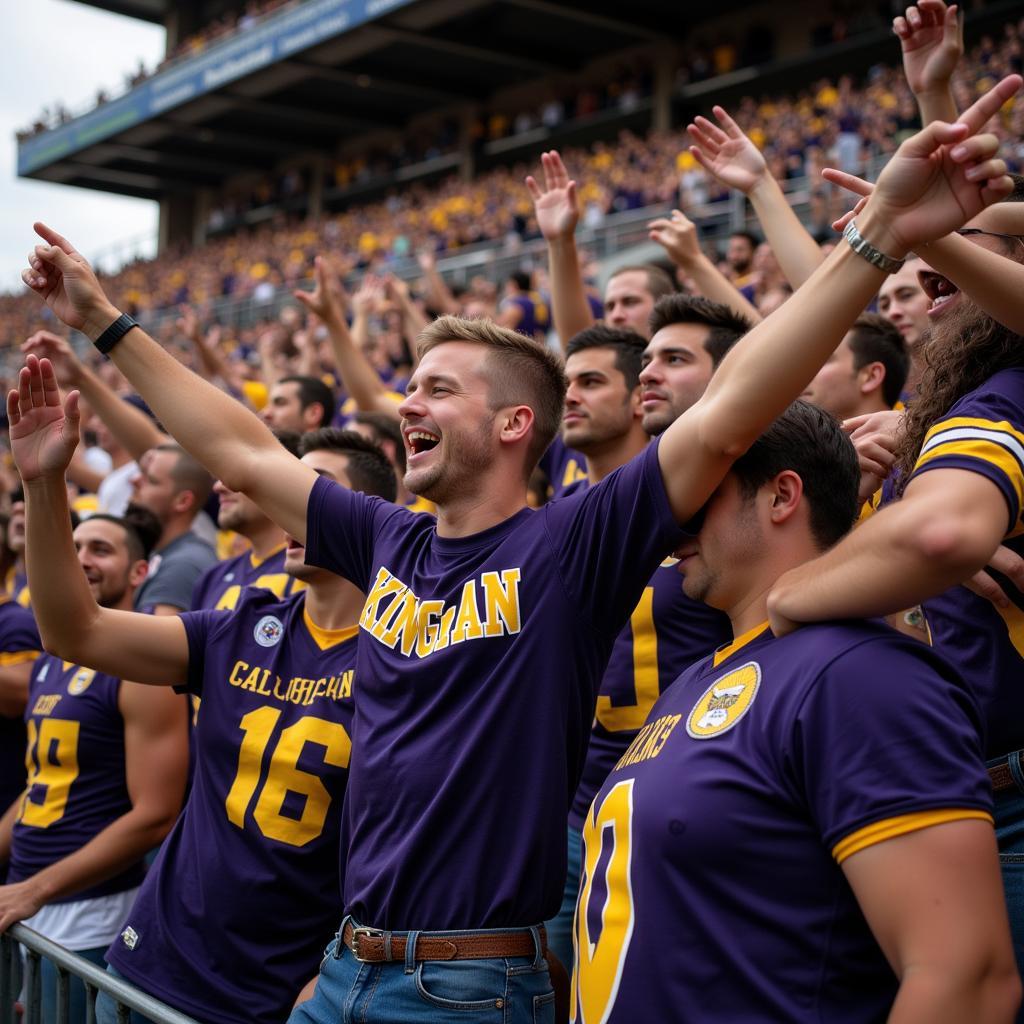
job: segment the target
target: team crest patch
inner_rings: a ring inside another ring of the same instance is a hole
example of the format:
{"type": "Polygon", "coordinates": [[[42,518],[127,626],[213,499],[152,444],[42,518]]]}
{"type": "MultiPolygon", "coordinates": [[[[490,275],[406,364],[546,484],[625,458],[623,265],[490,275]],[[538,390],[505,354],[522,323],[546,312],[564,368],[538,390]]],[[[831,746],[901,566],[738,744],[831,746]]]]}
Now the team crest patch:
{"type": "Polygon", "coordinates": [[[95,670],[87,668],[80,668],[71,679],[68,684],[68,693],[72,695],[80,695],[87,689],[93,680],[96,674],[95,670]]]}
{"type": "Polygon", "coordinates": [[[687,720],[687,732],[694,739],[712,738],[730,730],[748,711],[758,691],[762,673],[758,663],[750,662],[717,679],[704,693],[693,708],[687,720]]]}
{"type": "Polygon", "coordinates": [[[139,942],[140,936],[131,926],[127,926],[121,934],[121,938],[124,945],[130,950],[134,950],[139,942]]]}
{"type": "Polygon", "coordinates": [[[263,647],[271,647],[276,645],[280,640],[283,634],[283,624],[277,617],[267,615],[261,618],[256,625],[254,631],[254,638],[257,644],[263,647]]]}

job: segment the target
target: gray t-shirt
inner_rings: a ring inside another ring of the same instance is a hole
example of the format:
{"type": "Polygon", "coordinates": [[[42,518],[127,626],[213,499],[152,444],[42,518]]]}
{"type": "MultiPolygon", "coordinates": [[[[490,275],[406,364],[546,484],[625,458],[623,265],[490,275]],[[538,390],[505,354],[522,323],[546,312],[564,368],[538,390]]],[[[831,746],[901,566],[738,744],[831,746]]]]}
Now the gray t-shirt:
{"type": "Polygon", "coordinates": [[[149,574],[135,596],[135,610],[150,613],[156,605],[170,605],[183,611],[191,608],[191,598],[194,586],[199,576],[217,561],[216,551],[193,533],[185,533],[151,556],[149,574]]]}

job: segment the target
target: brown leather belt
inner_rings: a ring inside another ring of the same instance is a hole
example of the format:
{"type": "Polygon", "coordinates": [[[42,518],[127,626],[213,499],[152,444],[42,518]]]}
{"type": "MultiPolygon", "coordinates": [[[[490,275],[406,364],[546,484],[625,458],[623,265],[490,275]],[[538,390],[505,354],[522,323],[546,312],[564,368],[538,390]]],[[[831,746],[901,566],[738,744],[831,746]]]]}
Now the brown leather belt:
{"type": "Polygon", "coordinates": [[[987,770],[994,793],[1002,792],[1008,790],[1017,788],[1017,785],[1012,775],[1008,762],[1004,761],[998,764],[988,767],[987,770]]]}
{"type": "MultiPolygon", "coordinates": [[[[417,961],[483,959],[514,957],[534,957],[537,953],[532,933],[528,929],[508,932],[446,933],[417,932],[413,959],[417,961]]],[[[341,939],[359,962],[377,963],[406,960],[407,932],[391,932],[345,924],[341,939]]],[[[539,929],[542,957],[547,950],[545,930],[542,925],[539,929]]]]}

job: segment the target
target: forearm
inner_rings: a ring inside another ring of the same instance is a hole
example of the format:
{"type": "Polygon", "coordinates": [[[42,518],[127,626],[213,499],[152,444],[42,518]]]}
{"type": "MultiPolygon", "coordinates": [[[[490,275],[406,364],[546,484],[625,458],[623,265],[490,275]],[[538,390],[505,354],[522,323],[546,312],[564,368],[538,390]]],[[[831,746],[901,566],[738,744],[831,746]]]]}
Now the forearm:
{"type": "Polygon", "coordinates": [[[26,566],[36,620],[44,647],[57,652],[67,660],[78,660],[69,656],[76,649],[81,636],[90,630],[100,610],[89,588],[85,575],[79,565],[71,530],[66,489],[61,478],[41,477],[25,485],[26,525],[26,566]]]}
{"type": "MultiPolygon", "coordinates": [[[[111,432],[117,442],[137,461],[147,451],[167,439],[147,415],[122,399],[88,368],[82,367],[77,380],[77,385],[83,397],[111,432]]],[[[168,356],[176,365],[176,360],[168,356]]]]}
{"type": "Polygon", "coordinates": [[[10,657],[24,658],[0,667],[0,717],[20,719],[24,713],[27,701],[30,678],[33,664],[39,653],[26,651],[10,657]]]}
{"type": "Polygon", "coordinates": [[[951,84],[948,82],[943,86],[915,95],[923,127],[934,121],[942,121],[948,123],[952,123],[956,121],[959,115],[952,92],[951,84]]]}
{"type": "Polygon", "coordinates": [[[1017,976],[1012,970],[979,969],[978,974],[965,976],[957,970],[925,969],[907,970],[902,980],[888,1020],[888,1024],[961,1024],[965,1021],[984,1021],[990,1024],[1009,1024],[1014,1020],[1019,998],[1017,976]]]}
{"type": "Polygon", "coordinates": [[[778,183],[771,174],[765,173],[759,183],[750,191],[749,197],[768,241],[786,278],[794,289],[799,288],[825,260],[820,248],[804,227],[788,202],[778,183]]]}
{"type": "Polygon", "coordinates": [[[201,338],[192,338],[193,344],[199,358],[199,363],[204,377],[209,381],[214,382],[219,379],[226,384],[230,383],[230,375],[225,361],[215,346],[210,345],[201,338]]]}
{"type": "Polygon", "coordinates": [[[119,874],[138,861],[161,842],[173,826],[174,816],[162,811],[154,812],[141,808],[134,808],[113,822],[77,851],[44,869],[31,878],[31,883],[40,901],[44,904],[89,888],[119,874]]]}
{"type": "Polygon", "coordinates": [[[67,469],[67,478],[82,490],[95,493],[105,476],[92,469],[85,460],[81,444],[76,450],[67,469]]]}
{"type": "Polygon", "coordinates": [[[417,307],[408,294],[400,294],[398,300],[402,310],[403,322],[407,340],[411,342],[411,348],[415,350],[415,341],[421,332],[428,324],[428,320],[417,307]]]}
{"type": "Polygon", "coordinates": [[[17,815],[20,802],[22,798],[20,794],[3,813],[0,819],[0,865],[9,862],[12,839],[13,828],[17,815]]]}
{"type": "Polygon", "coordinates": [[[579,264],[578,251],[573,236],[548,242],[549,270],[551,288],[553,324],[563,350],[577,333],[593,325],[594,320],[587,300],[579,264]]]}
{"type": "Polygon", "coordinates": [[[932,268],[949,279],[987,314],[1008,329],[1018,334],[1024,334],[1024,304],[1020,301],[1024,290],[1024,265],[997,253],[973,244],[964,237],[953,234],[918,249],[919,253],[932,268]]]}
{"type": "Polygon", "coordinates": [[[338,373],[342,386],[353,400],[360,411],[388,411],[387,406],[394,413],[396,407],[386,399],[386,387],[375,370],[356,343],[355,339],[341,318],[326,322],[338,373]]]}
{"type": "MultiPolygon", "coordinates": [[[[706,440],[727,453],[741,454],[810,382],[874,295],[886,275],[842,242],[783,306],[748,333],[727,354],[700,402],[706,440]]],[[[858,221],[863,236],[891,256],[902,257],[904,253],[895,251],[896,244],[869,213],[869,206],[858,221]]]]}
{"type": "Polygon", "coordinates": [[[985,565],[999,543],[997,539],[989,549],[972,538],[985,533],[966,524],[960,529],[944,518],[944,513],[930,504],[920,505],[905,499],[876,513],[825,554],[784,575],[775,585],[768,599],[772,614],[796,623],[840,618],[861,618],[892,614],[913,607],[969,578],[985,565]]]}
{"type": "MultiPolygon", "coordinates": [[[[259,474],[260,454],[268,452],[280,452],[280,445],[266,426],[234,399],[187,369],[137,326],[126,334],[112,352],[113,362],[138,391],[171,435],[216,477],[233,490],[248,491],[253,476],[259,474]]],[[[94,339],[102,332],[103,326],[91,330],[89,336],[94,339]]],[[[117,310],[111,309],[108,314],[112,321],[117,310]]]]}
{"type": "Polygon", "coordinates": [[[701,254],[696,261],[682,268],[694,282],[700,295],[726,306],[747,319],[754,325],[763,319],[756,309],[744,296],[718,269],[707,257],[701,254]]]}
{"type": "Polygon", "coordinates": [[[445,282],[443,277],[436,268],[433,267],[425,271],[424,279],[427,287],[427,300],[439,314],[458,314],[460,310],[459,304],[445,282]]]}

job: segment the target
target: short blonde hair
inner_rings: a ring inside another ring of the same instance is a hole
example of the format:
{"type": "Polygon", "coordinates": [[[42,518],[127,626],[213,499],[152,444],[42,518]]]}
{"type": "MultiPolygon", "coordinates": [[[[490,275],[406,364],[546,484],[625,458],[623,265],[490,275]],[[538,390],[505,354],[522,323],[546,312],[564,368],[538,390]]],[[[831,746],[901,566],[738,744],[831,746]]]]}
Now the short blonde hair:
{"type": "Polygon", "coordinates": [[[490,407],[495,410],[513,405],[527,405],[534,413],[533,437],[528,448],[527,476],[532,471],[558,431],[562,418],[567,381],[560,359],[546,348],[524,335],[485,319],[468,319],[447,315],[438,318],[421,331],[417,341],[417,353],[420,358],[435,347],[448,342],[465,342],[488,346],[488,375],[490,382],[490,407]]]}

